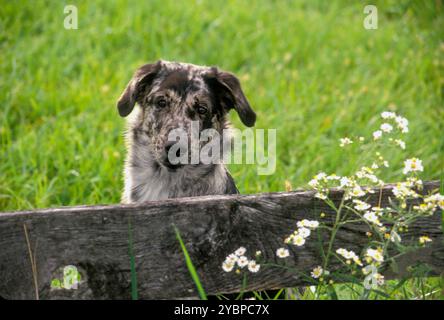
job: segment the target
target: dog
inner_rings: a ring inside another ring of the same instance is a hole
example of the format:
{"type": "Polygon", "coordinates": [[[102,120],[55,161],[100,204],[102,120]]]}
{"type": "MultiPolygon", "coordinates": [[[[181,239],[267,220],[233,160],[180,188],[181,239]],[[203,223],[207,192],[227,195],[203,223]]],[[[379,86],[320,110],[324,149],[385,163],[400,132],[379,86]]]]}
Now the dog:
{"type": "MultiPolygon", "coordinates": [[[[192,122],[199,124],[199,130],[213,129],[220,133],[230,126],[226,115],[232,108],[237,112],[243,124],[249,127],[255,126],[256,116],[243,92],[238,78],[231,73],[220,70],[216,67],[199,66],[187,63],[160,60],[151,64],[146,64],[138,68],[117,102],[118,111],[121,117],[127,117],[126,143],[127,153],[124,169],[124,189],[121,203],[139,203],[148,201],[182,197],[239,193],[232,177],[223,163],[206,163],[176,164],[169,160],[170,151],[175,142],[168,139],[170,131],[179,128],[189,136],[191,132],[192,122]]],[[[181,156],[182,149],[177,149],[176,155],[181,156]]],[[[206,144],[200,143],[201,148],[206,144]]]]}

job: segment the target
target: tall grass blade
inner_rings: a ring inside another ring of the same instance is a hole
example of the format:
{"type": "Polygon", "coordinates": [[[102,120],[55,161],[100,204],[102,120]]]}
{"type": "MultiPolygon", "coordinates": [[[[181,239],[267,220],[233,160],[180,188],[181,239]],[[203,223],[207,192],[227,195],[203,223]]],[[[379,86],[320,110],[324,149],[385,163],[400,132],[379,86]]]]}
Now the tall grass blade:
{"type": "Polygon", "coordinates": [[[182,249],[185,259],[187,267],[193,280],[195,284],[200,297],[203,300],[208,300],[204,289],[200,281],[199,277],[195,268],[192,262],[185,245],[176,226],[174,226],[175,234],[176,232],[176,237],[178,240],[182,249]]]}
{"type": "Polygon", "coordinates": [[[35,294],[35,300],[39,300],[38,282],[37,267],[36,261],[35,258],[35,250],[33,255],[27,228],[26,224],[23,224],[24,231],[30,259],[34,284],[35,294]]]}

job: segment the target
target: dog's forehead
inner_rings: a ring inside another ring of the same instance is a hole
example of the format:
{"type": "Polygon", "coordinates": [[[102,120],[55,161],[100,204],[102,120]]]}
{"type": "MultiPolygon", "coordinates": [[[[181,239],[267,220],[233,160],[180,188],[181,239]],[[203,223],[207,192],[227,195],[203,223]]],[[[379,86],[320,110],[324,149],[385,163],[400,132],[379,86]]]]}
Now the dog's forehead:
{"type": "Polygon", "coordinates": [[[212,71],[210,67],[194,65],[188,63],[174,62],[162,61],[162,67],[155,81],[155,91],[168,90],[173,90],[182,94],[199,91],[207,91],[208,89],[204,79],[204,76],[212,71]]]}
{"type": "Polygon", "coordinates": [[[191,80],[194,77],[200,77],[204,74],[209,72],[212,68],[205,66],[201,66],[193,64],[180,62],[174,62],[162,60],[161,62],[162,68],[165,72],[173,72],[175,71],[186,72],[191,80]]]}

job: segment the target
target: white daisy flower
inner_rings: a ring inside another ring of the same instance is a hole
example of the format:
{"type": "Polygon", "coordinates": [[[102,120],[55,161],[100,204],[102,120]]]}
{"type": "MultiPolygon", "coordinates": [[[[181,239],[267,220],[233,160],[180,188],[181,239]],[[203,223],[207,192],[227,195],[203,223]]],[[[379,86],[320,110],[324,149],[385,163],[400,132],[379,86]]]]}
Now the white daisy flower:
{"type": "Polygon", "coordinates": [[[318,192],[313,196],[322,200],[328,199],[327,198],[327,197],[324,193],[320,192],[318,192]]]}
{"type": "Polygon", "coordinates": [[[421,203],[423,204],[413,206],[413,209],[421,213],[432,214],[436,209],[435,205],[432,203],[421,203]]]}
{"type": "Polygon", "coordinates": [[[311,232],[310,229],[304,227],[297,229],[298,235],[299,233],[302,237],[306,238],[309,237],[311,232]]]}
{"type": "Polygon", "coordinates": [[[238,256],[234,254],[231,254],[226,257],[226,261],[230,261],[234,263],[238,260],[239,257],[238,256]]]}
{"type": "Polygon", "coordinates": [[[412,159],[408,159],[404,162],[404,166],[403,173],[406,174],[410,172],[414,172],[421,171],[422,173],[423,169],[422,160],[420,160],[416,158],[410,158],[412,159]]]}
{"type": "Polygon", "coordinates": [[[318,184],[319,184],[318,180],[314,179],[313,179],[309,181],[308,185],[313,188],[317,188],[318,184]]]}
{"type": "Polygon", "coordinates": [[[235,262],[226,260],[226,261],[223,262],[222,267],[225,272],[231,272],[233,270],[235,262]]]}
{"type": "Polygon", "coordinates": [[[314,179],[319,180],[321,180],[327,177],[327,174],[324,172],[319,172],[318,174],[314,176],[314,179]]]}
{"type": "Polygon", "coordinates": [[[325,179],[330,180],[340,180],[341,178],[341,177],[335,174],[334,174],[327,176],[327,178],[325,179]]]}
{"type": "Polygon", "coordinates": [[[399,182],[401,183],[397,183],[395,187],[393,187],[392,192],[395,196],[396,198],[400,199],[404,199],[408,197],[416,198],[420,196],[416,192],[410,188],[413,186],[408,182],[399,182]]]}
{"type": "Polygon", "coordinates": [[[359,211],[364,211],[370,208],[371,206],[365,202],[362,201],[357,199],[354,199],[353,201],[355,204],[354,208],[359,211]]]}
{"type": "Polygon", "coordinates": [[[312,277],[316,279],[320,277],[323,273],[323,268],[320,266],[318,266],[312,270],[311,275],[312,277]]]}
{"type": "Polygon", "coordinates": [[[370,271],[368,271],[367,275],[364,280],[364,287],[369,290],[371,289],[375,289],[379,286],[383,285],[384,283],[384,276],[379,273],[375,273],[370,271]]]}
{"type": "Polygon", "coordinates": [[[381,117],[384,119],[392,119],[396,117],[396,114],[393,112],[388,112],[386,111],[381,113],[381,117]]]}
{"type": "Polygon", "coordinates": [[[400,129],[402,133],[408,133],[409,129],[408,128],[408,120],[405,118],[400,116],[396,116],[398,117],[395,117],[395,120],[399,129],[400,129]]]}
{"type": "Polygon", "coordinates": [[[389,133],[393,130],[393,126],[387,123],[383,123],[380,128],[383,132],[389,133]]]}
{"type": "Polygon", "coordinates": [[[372,259],[377,262],[383,262],[384,260],[383,254],[382,253],[382,249],[380,248],[376,249],[368,248],[366,252],[366,255],[367,257],[372,259]]]}
{"type": "Polygon", "coordinates": [[[302,219],[304,220],[302,220],[297,222],[297,227],[300,228],[306,228],[315,229],[319,227],[319,222],[315,220],[302,219]]]}
{"type": "Polygon", "coordinates": [[[348,260],[352,259],[356,257],[356,255],[353,251],[349,251],[344,254],[344,258],[348,260]]]}
{"type": "MultiPolygon", "coordinates": [[[[384,210],[384,209],[378,206],[374,206],[376,207],[372,207],[372,211],[374,211],[377,215],[381,216],[384,210]]],[[[389,209],[391,208],[386,208],[389,209]]]]}
{"type": "Polygon", "coordinates": [[[246,248],[244,247],[240,247],[235,251],[235,255],[239,256],[239,257],[244,255],[246,252],[246,248]]]}
{"type": "Polygon", "coordinates": [[[295,235],[292,240],[292,244],[293,244],[297,246],[303,246],[305,243],[305,238],[300,235],[295,235]]]}
{"type": "Polygon", "coordinates": [[[298,228],[307,227],[309,223],[309,220],[308,219],[304,219],[302,220],[301,220],[297,222],[297,226],[298,228]]]}
{"type": "Polygon", "coordinates": [[[349,261],[352,260],[353,260],[354,263],[360,266],[362,266],[362,263],[358,255],[356,255],[356,253],[351,250],[349,251],[343,248],[340,248],[336,250],[336,253],[344,258],[349,261]]]}
{"type": "Polygon", "coordinates": [[[362,216],[368,221],[378,226],[382,226],[382,224],[379,219],[379,217],[374,213],[376,212],[368,211],[362,216]]]}
{"type": "Polygon", "coordinates": [[[376,281],[376,282],[378,286],[382,286],[385,283],[384,276],[379,273],[378,273],[374,276],[376,281]]]}
{"type": "Polygon", "coordinates": [[[380,139],[382,136],[382,131],[378,130],[374,132],[373,133],[373,139],[376,140],[380,139]]]}
{"type": "Polygon", "coordinates": [[[248,265],[249,261],[246,256],[240,256],[238,260],[237,261],[238,266],[241,268],[242,268],[248,265]]]}
{"type": "Polygon", "coordinates": [[[259,271],[260,269],[260,265],[255,262],[257,261],[252,260],[250,262],[249,260],[248,266],[248,270],[253,273],[255,273],[259,271]]]}
{"type": "Polygon", "coordinates": [[[342,177],[340,180],[340,188],[346,187],[350,186],[351,182],[351,180],[347,177],[342,177]]]}
{"type": "Polygon", "coordinates": [[[347,137],[343,138],[341,138],[340,141],[340,147],[344,147],[346,145],[352,144],[353,142],[352,140],[347,137]]]}
{"type": "Polygon", "coordinates": [[[352,258],[355,263],[360,266],[361,266],[363,265],[359,257],[357,256],[355,256],[352,258]]]}
{"type": "Polygon", "coordinates": [[[365,195],[366,194],[364,190],[363,191],[361,187],[357,185],[357,186],[354,187],[351,192],[350,195],[354,197],[361,197],[365,195]]]}
{"type": "Polygon", "coordinates": [[[305,226],[311,229],[315,229],[319,227],[319,222],[315,220],[308,220],[305,224],[305,226]]]}
{"type": "Polygon", "coordinates": [[[285,248],[280,248],[278,249],[277,249],[276,253],[277,257],[281,258],[285,258],[289,256],[289,250],[285,248]]]}
{"type": "Polygon", "coordinates": [[[351,250],[349,251],[343,248],[340,248],[336,250],[336,253],[340,255],[345,258],[345,259],[350,260],[358,256],[351,250]]]}
{"type": "MultiPolygon", "coordinates": [[[[428,197],[424,198],[424,202],[428,204],[431,204],[435,206],[439,206],[441,210],[444,210],[444,195],[439,194],[435,194],[428,197]]],[[[419,181],[415,181],[417,185],[420,180],[419,181]]],[[[421,180],[421,184],[422,186],[422,182],[421,180]]]]}

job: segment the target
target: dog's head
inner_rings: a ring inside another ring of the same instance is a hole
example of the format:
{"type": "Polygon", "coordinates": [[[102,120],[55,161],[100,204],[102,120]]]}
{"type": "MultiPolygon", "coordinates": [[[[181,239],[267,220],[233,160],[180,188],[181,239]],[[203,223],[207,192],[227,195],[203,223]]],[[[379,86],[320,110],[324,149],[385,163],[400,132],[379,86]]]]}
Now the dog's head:
{"type": "Polygon", "coordinates": [[[246,126],[250,127],[254,125],[256,118],[255,112],[251,108],[241,88],[239,81],[233,74],[219,70],[215,67],[203,67],[190,64],[162,61],[156,63],[144,65],[137,70],[119,99],[117,105],[119,113],[122,117],[128,116],[133,110],[136,103],[141,107],[135,119],[135,130],[144,135],[154,157],[160,164],[170,168],[174,167],[168,160],[168,150],[175,142],[168,141],[168,137],[171,130],[180,128],[189,134],[191,130],[191,122],[198,122],[200,131],[211,128],[220,132],[224,129],[226,121],[226,115],[232,108],[238,113],[241,120],[246,126]]]}

